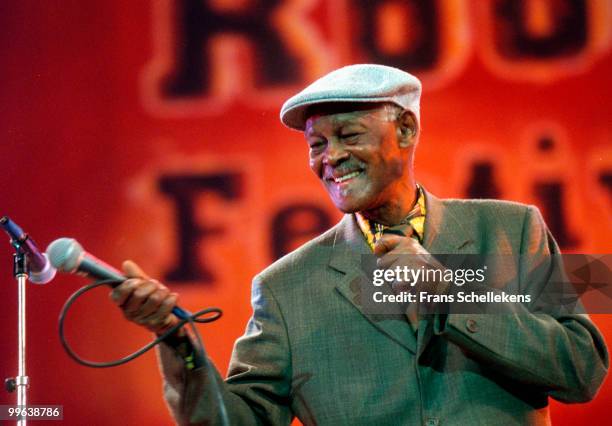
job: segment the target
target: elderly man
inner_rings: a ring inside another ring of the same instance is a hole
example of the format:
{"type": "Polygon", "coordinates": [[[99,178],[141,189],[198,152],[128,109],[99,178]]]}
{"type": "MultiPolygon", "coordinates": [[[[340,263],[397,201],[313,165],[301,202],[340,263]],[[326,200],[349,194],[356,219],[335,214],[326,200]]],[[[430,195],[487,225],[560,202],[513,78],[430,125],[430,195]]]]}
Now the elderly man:
{"type": "MultiPolygon", "coordinates": [[[[281,120],[287,126],[304,132],[309,148],[310,166],[344,216],[336,226],[268,267],[254,278],[252,292],[253,313],[244,336],[237,340],[225,381],[182,330],[159,347],[165,383],[165,396],[178,424],[289,424],[295,415],[305,424],[334,425],[432,425],[549,424],[548,397],[567,402],[584,402],[594,397],[606,373],[608,364],[606,347],[598,331],[586,315],[533,313],[526,304],[514,304],[507,315],[437,312],[419,316],[410,302],[403,316],[376,316],[366,309],[358,296],[363,270],[363,256],[377,255],[379,265],[392,265],[400,253],[417,254],[421,262],[430,254],[499,254],[516,256],[515,274],[521,286],[536,294],[548,283],[532,274],[559,251],[536,207],[500,201],[440,200],[416,183],[412,164],[419,135],[419,105],[421,86],[417,78],[398,69],[379,65],[352,65],[327,74],[287,101],[281,110],[281,120]]],[[[123,266],[129,279],[113,291],[112,296],[128,318],[160,334],[177,321],[170,313],[177,296],[128,261],[123,266]]]]}

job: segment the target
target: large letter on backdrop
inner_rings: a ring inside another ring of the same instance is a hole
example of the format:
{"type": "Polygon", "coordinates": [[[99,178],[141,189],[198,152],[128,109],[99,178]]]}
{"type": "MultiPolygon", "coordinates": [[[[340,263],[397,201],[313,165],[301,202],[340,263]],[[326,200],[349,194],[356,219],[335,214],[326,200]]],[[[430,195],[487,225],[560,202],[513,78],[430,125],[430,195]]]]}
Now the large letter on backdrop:
{"type": "Polygon", "coordinates": [[[472,46],[467,3],[463,0],[432,1],[428,0],[346,0],[348,21],[341,28],[347,34],[344,38],[349,48],[343,52],[343,57],[349,62],[364,62],[381,63],[419,74],[428,90],[443,85],[462,71],[467,60],[472,46]]]}
{"type": "Polygon", "coordinates": [[[176,204],[177,244],[177,253],[176,266],[167,273],[165,277],[166,281],[198,281],[210,283],[214,280],[214,275],[201,260],[199,244],[205,237],[223,232],[218,228],[198,225],[196,222],[195,201],[198,196],[205,192],[213,192],[229,200],[238,198],[241,194],[241,178],[238,174],[226,173],[206,175],[170,175],[162,176],[159,180],[159,187],[161,191],[171,197],[176,204]]]}
{"type": "Polygon", "coordinates": [[[252,61],[254,81],[257,86],[286,84],[294,81],[299,74],[299,64],[286,48],[272,24],[275,11],[281,0],[261,0],[254,6],[248,4],[239,11],[221,12],[205,0],[176,0],[175,5],[175,60],[174,67],[164,85],[163,91],[168,98],[186,98],[205,95],[210,91],[213,78],[210,45],[214,38],[223,35],[239,35],[244,37],[255,52],[254,56],[256,60],[252,61]]]}
{"type": "Polygon", "coordinates": [[[552,80],[560,78],[570,72],[578,72],[593,63],[609,47],[610,33],[610,2],[598,0],[487,0],[479,3],[484,9],[488,29],[482,39],[485,61],[499,73],[512,79],[528,80],[552,80]]]}
{"type": "Polygon", "coordinates": [[[498,0],[495,5],[494,15],[496,20],[494,36],[494,42],[501,55],[510,58],[523,58],[527,57],[540,58],[556,57],[566,55],[573,55],[579,52],[586,46],[587,36],[587,6],[585,0],[498,0]]]}
{"type": "Polygon", "coordinates": [[[361,27],[356,45],[361,46],[369,62],[382,63],[403,69],[415,71],[430,69],[436,65],[440,46],[439,35],[437,2],[417,0],[405,1],[371,0],[361,0],[352,2],[359,17],[358,21],[361,27]]]}
{"type": "Polygon", "coordinates": [[[324,209],[316,205],[303,203],[288,206],[280,211],[274,216],[271,227],[272,243],[272,255],[274,260],[279,258],[297,248],[311,239],[322,233],[333,225],[332,220],[324,209]]]}

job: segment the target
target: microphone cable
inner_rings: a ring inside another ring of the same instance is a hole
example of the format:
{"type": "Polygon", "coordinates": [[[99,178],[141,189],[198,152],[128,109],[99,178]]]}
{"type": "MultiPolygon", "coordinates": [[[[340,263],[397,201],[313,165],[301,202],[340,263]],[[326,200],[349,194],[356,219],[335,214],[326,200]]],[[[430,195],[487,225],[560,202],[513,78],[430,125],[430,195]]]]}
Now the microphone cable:
{"type": "Polygon", "coordinates": [[[59,333],[60,342],[70,357],[78,363],[82,365],[94,368],[106,368],[118,366],[126,363],[142,355],[157,345],[184,325],[188,323],[196,339],[197,350],[199,349],[203,357],[204,367],[208,370],[208,374],[211,378],[211,385],[215,390],[214,395],[216,396],[221,424],[225,426],[229,426],[229,419],[219,386],[215,378],[212,365],[206,354],[201,336],[194,323],[208,323],[216,321],[223,315],[223,311],[219,308],[215,307],[207,308],[190,315],[186,318],[181,320],[174,326],[148,344],[138,350],[127,356],[114,361],[104,362],[97,362],[84,359],[77,355],[75,351],[69,345],[64,332],[64,324],[68,311],[75,301],[85,293],[103,285],[114,284],[121,284],[121,280],[106,279],[108,280],[99,280],[81,288],[72,294],[67,300],[61,310],[58,321],[59,333]]]}
{"type": "Polygon", "coordinates": [[[221,317],[223,313],[221,309],[216,307],[207,308],[199,311],[189,316],[185,319],[181,319],[177,324],[151,342],[129,355],[113,361],[105,362],[99,362],[87,360],[77,355],[68,342],[65,335],[64,325],[67,313],[75,301],[85,293],[103,285],[114,284],[118,284],[123,281],[113,280],[99,280],[81,288],[72,294],[67,300],[61,310],[58,321],[60,342],[69,356],[78,363],[85,366],[95,368],[106,368],[118,366],[126,363],[140,356],[150,350],[179,329],[188,323],[197,341],[198,348],[205,355],[202,339],[194,323],[208,323],[216,321],[221,317]]]}

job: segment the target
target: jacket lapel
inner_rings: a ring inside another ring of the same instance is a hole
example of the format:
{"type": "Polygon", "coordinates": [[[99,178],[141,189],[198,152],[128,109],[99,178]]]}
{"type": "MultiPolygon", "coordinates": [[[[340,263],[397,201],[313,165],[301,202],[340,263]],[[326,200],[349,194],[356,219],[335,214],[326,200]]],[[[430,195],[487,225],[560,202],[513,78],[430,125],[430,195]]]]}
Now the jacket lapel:
{"type": "Polygon", "coordinates": [[[426,216],[424,230],[423,247],[432,254],[454,254],[467,253],[472,247],[474,240],[465,229],[460,220],[452,209],[447,207],[444,202],[425,190],[426,216]]]}
{"type": "MultiPolygon", "coordinates": [[[[423,246],[430,254],[471,254],[475,253],[474,248],[475,238],[467,232],[462,222],[470,218],[458,218],[456,212],[444,202],[433,195],[425,191],[426,205],[426,215],[424,231],[423,246]]],[[[420,317],[418,331],[418,349],[417,358],[421,355],[427,346],[433,334],[433,316],[420,317]]]]}
{"type": "Polygon", "coordinates": [[[399,315],[387,316],[380,315],[370,312],[361,301],[360,289],[372,286],[371,279],[367,277],[362,258],[363,255],[374,256],[371,251],[356,222],[353,215],[345,215],[337,228],[329,265],[333,269],[343,274],[336,283],[336,290],[343,296],[375,327],[384,334],[412,353],[416,353],[416,338],[407,321],[399,315]]]}

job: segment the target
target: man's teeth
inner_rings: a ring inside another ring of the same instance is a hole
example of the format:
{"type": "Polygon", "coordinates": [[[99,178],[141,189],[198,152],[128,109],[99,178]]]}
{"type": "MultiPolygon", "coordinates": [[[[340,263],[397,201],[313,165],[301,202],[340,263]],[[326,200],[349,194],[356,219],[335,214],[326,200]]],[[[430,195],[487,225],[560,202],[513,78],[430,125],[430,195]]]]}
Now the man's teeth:
{"type": "Polygon", "coordinates": [[[355,177],[360,174],[360,171],[356,171],[345,175],[338,178],[334,178],[334,182],[336,183],[340,183],[347,180],[352,178],[355,177]]]}

